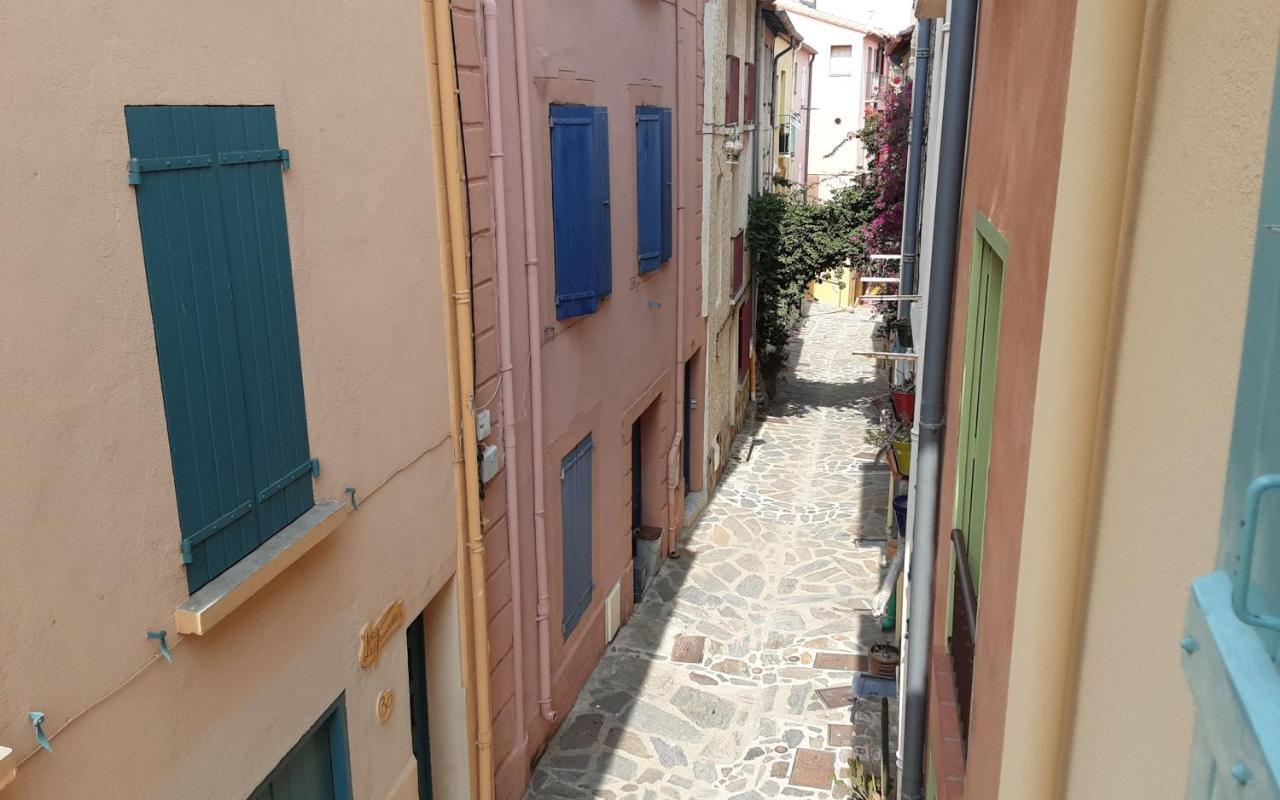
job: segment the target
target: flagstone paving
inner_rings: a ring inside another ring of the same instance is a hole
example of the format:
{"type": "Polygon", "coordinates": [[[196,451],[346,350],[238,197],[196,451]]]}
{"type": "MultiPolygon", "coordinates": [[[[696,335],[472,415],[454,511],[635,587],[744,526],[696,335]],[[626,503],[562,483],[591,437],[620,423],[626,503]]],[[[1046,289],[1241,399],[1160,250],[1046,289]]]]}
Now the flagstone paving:
{"type": "Polygon", "coordinates": [[[882,571],[888,472],[872,462],[862,434],[878,417],[887,388],[870,360],[848,355],[855,349],[870,349],[871,320],[867,311],[851,312],[815,305],[792,345],[790,363],[768,415],[734,447],[738,455],[697,523],[681,538],[681,559],[668,560],[602,659],[535,770],[528,798],[676,799],[845,796],[833,782],[855,755],[879,771],[879,702],[851,702],[850,680],[872,644],[889,639],[868,611],[882,571]]]}

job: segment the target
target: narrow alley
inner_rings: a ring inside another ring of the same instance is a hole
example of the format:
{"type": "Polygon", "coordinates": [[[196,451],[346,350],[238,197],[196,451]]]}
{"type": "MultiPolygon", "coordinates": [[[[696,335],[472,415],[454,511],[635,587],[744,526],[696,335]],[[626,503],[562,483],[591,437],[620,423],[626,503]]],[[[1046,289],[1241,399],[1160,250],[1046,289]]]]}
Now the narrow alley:
{"type": "Polygon", "coordinates": [[[727,475],[703,514],[681,541],[680,558],[669,561],[604,656],[535,771],[529,798],[755,798],[777,796],[830,797],[833,780],[855,755],[879,768],[879,702],[860,699],[856,715],[851,713],[851,679],[872,643],[889,640],[868,610],[881,575],[888,471],[862,439],[867,425],[878,417],[876,402],[888,389],[870,360],[849,357],[849,351],[869,344],[873,322],[869,312],[815,304],[793,343],[790,361],[779,382],[779,397],[757,426],[740,435],[727,475]]]}

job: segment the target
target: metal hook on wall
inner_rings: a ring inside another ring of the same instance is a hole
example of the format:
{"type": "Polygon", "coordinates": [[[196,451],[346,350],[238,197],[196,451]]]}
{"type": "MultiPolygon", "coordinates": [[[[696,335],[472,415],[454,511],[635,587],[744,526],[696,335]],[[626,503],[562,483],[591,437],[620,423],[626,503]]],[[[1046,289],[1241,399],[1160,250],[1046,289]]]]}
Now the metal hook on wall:
{"type": "Polygon", "coordinates": [[[29,719],[35,730],[35,737],[38,745],[48,752],[52,753],[53,751],[50,741],[43,729],[43,725],[45,717],[44,712],[34,711],[29,711],[29,719]]]}
{"type": "Polygon", "coordinates": [[[168,662],[172,662],[171,652],[166,639],[167,633],[164,629],[157,631],[146,631],[146,637],[150,640],[158,640],[159,644],[159,653],[168,662]]]}

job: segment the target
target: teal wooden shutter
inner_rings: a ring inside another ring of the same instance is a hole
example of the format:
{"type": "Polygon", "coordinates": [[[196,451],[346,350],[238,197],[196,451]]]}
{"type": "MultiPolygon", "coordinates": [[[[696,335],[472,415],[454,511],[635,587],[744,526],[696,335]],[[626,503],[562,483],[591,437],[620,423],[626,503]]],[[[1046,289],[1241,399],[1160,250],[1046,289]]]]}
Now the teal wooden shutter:
{"type": "Polygon", "coordinates": [[[1188,798],[1270,798],[1280,796],[1280,574],[1280,313],[1280,139],[1280,74],[1278,70],[1264,175],[1230,457],[1228,464],[1217,571],[1194,580],[1181,659],[1196,705],[1197,717],[1188,788],[1188,798]]]}
{"type": "Polygon", "coordinates": [[[136,196],[178,505],[183,558],[192,592],[227,569],[314,505],[310,478],[317,467],[309,454],[281,172],[288,153],[279,148],[273,107],[141,106],[125,108],[131,157],[129,174],[136,196]]]}
{"type": "Polygon", "coordinates": [[[586,106],[554,106],[550,107],[553,235],[555,250],[555,291],[557,320],[595,313],[601,297],[608,295],[611,288],[608,185],[607,117],[605,110],[586,106]]]}
{"type": "Polygon", "coordinates": [[[592,576],[592,460],[593,441],[589,435],[563,458],[561,466],[562,497],[563,603],[563,632],[567,637],[574,629],[589,605],[594,587],[592,576]]]}
{"type": "Polygon", "coordinates": [[[595,210],[597,283],[599,298],[605,298],[612,294],[612,266],[610,188],[607,108],[597,107],[593,110],[592,131],[592,151],[595,194],[593,200],[595,210]]]}
{"type": "Polygon", "coordinates": [[[344,698],[339,698],[289,752],[250,796],[250,800],[349,800],[352,794],[349,765],[344,698]]]}
{"type": "Polygon", "coordinates": [[[639,272],[643,274],[658,269],[663,262],[663,227],[662,222],[664,186],[662,134],[663,130],[661,109],[641,106],[636,109],[637,232],[639,272]]]}

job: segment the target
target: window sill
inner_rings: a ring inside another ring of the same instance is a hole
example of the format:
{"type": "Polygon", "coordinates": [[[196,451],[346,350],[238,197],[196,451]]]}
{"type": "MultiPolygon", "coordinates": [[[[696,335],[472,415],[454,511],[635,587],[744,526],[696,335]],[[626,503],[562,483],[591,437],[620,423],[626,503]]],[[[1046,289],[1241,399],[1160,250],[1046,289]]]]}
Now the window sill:
{"type": "Polygon", "coordinates": [[[14,754],[12,748],[0,746],[0,789],[3,789],[15,780],[17,769],[17,758],[14,754]]]}
{"type": "Polygon", "coordinates": [[[175,612],[175,626],[178,633],[186,635],[203,635],[329,535],[346,519],[351,509],[350,503],[323,499],[289,525],[233,566],[190,596],[175,612]]]}

